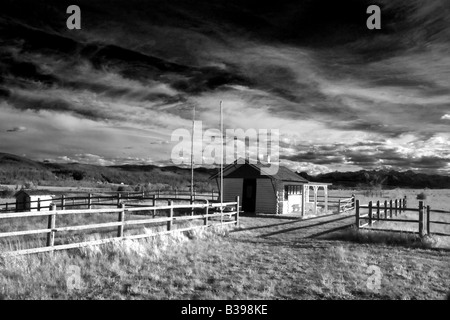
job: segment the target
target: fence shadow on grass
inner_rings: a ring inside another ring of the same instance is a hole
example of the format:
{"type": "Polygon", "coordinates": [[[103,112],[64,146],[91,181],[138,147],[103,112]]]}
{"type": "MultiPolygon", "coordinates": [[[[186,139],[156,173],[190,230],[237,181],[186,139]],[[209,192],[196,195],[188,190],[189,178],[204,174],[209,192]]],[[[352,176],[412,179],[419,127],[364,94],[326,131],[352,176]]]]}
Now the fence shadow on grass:
{"type": "Polygon", "coordinates": [[[334,233],[338,231],[344,230],[350,228],[351,228],[355,225],[353,224],[350,224],[346,225],[334,228],[321,232],[309,236],[307,237],[311,239],[316,238],[318,238],[322,236],[327,235],[334,233]]]}
{"type": "Polygon", "coordinates": [[[261,214],[249,213],[241,212],[240,215],[242,217],[257,218],[270,219],[289,220],[299,220],[302,218],[299,216],[287,216],[272,214],[261,214]]]}
{"type": "MultiPolygon", "coordinates": [[[[353,217],[351,216],[340,216],[339,218],[331,220],[328,220],[312,224],[303,225],[298,227],[285,229],[262,235],[259,237],[267,237],[281,234],[304,229],[308,229],[321,226],[331,225],[337,222],[339,222],[353,217]]],[[[310,221],[310,219],[305,219],[307,220],[301,220],[298,222],[305,222],[305,223],[310,221]]],[[[326,234],[330,230],[325,230],[326,234]]]]}
{"type": "Polygon", "coordinates": [[[313,248],[320,249],[325,249],[329,248],[329,244],[324,241],[319,242],[312,239],[303,238],[299,240],[300,239],[286,240],[271,240],[265,241],[265,239],[257,238],[240,238],[234,240],[240,243],[251,244],[259,244],[263,243],[269,247],[281,247],[279,248],[287,247],[295,249],[309,249],[313,248]]]}
{"type": "Polygon", "coordinates": [[[262,229],[280,226],[285,225],[293,224],[298,223],[302,221],[297,219],[298,220],[285,222],[280,223],[263,225],[259,226],[250,227],[244,228],[246,227],[239,227],[234,230],[230,231],[233,233],[245,231],[249,231],[253,230],[262,229]]]}
{"type": "Polygon", "coordinates": [[[347,219],[352,217],[352,215],[345,215],[335,213],[321,216],[304,218],[304,219],[296,217],[283,217],[279,215],[267,215],[259,214],[261,215],[249,214],[242,214],[239,216],[253,219],[251,218],[257,219],[262,218],[267,219],[271,219],[288,220],[290,221],[285,222],[269,224],[262,225],[249,227],[245,228],[241,227],[231,232],[251,231],[252,230],[264,229],[286,225],[290,225],[302,223],[308,223],[308,222],[331,217],[337,217],[337,219],[329,220],[316,224],[287,229],[280,231],[275,232],[272,234],[265,235],[267,236],[284,233],[285,232],[295,231],[295,230],[307,228],[329,224],[342,220],[347,219]]]}
{"type": "Polygon", "coordinates": [[[418,234],[406,232],[387,232],[375,230],[359,230],[353,225],[349,227],[339,230],[335,230],[335,232],[331,232],[326,235],[322,234],[320,240],[331,240],[344,241],[362,244],[378,244],[392,246],[399,246],[417,249],[426,249],[442,251],[450,251],[450,248],[437,247],[435,246],[437,242],[434,237],[426,236],[421,238],[418,234]]]}

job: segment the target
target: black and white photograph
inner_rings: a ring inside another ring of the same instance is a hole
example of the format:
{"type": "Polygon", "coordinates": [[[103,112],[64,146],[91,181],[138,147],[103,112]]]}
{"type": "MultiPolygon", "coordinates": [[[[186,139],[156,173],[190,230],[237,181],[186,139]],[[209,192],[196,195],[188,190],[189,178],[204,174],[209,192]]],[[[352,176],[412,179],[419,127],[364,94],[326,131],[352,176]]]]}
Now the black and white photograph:
{"type": "Polygon", "coordinates": [[[0,0],[0,300],[135,300],[175,302],[167,305],[149,304],[152,311],[178,318],[217,318],[238,316],[275,319],[280,309],[292,307],[295,314],[306,300],[450,300],[450,0],[0,0]]]}

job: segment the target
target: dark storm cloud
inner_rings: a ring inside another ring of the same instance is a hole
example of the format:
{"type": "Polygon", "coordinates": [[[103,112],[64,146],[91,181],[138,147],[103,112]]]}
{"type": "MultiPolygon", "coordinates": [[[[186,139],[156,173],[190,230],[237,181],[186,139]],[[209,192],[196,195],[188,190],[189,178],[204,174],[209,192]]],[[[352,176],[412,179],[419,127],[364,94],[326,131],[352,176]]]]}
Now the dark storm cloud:
{"type": "MultiPolygon", "coordinates": [[[[422,157],[418,159],[414,159],[411,161],[407,162],[406,166],[407,165],[408,165],[412,168],[426,169],[430,170],[437,169],[441,169],[447,167],[450,163],[449,158],[445,159],[436,157],[430,157],[422,157]]],[[[400,167],[405,166],[401,163],[392,163],[393,166],[400,167]]]]}
{"type": "Polygon", "coordinates": [[[16,60],[13,56],[4,55],[0,57],[0,69],[4,78],[14,77],[15,78],[19,78],[27,80],[40,82],[49,84],[54,82],[57,79],[51,75],[45,74],[40,71],[38,65],[37,67],[34,63],[16,60]]]}
{"type": "Polygon", "coordinates": [[[349,121],[346,118],[345,121],[341,122],[332,121],[327,124],[331,127],[343,130],[351,130],[371,132],[379,133],[386,137],[397,137],[406,132],[409,132],[410,130],[403,128],[397,128],[392,126],[388,126],[383,123],[375,123],[371,121],[363,120],[359,120],[349,121]]]}
{"type": "Polygon", "coordinates": [[[346,146],[333,145],[333,146],[315,146],[312,151],[298,153],[293,156],[286,157],[287,160],[301,162],[310,162],[318,165],[341,164],[350,164],[365,168],[375,168],[386,167],[414,169],[442,170],[447,168],[450,163],[450,157],[434,156],[422,156],[414,157],[404,154],[394,148],[378,147],[383,144],[376,142],[366,144],[360,143],[354,145],[346,146]]]}
{"type": "Polygon", "coordinates": [[[20,127],[15,127],[11,129],[7,129],[6,132],[22,132],[27,130],[27,128],[22,126],[18,126],[20,127]]]}
{"type": "MultiPolygon", "coordinates": [[[[66,114],[104,124],[106,119],[112,123],[121,122],[128,128],[147,126],[159,131],[187,126],[193,105],[197,107],[198,115],[216,126],[216,102],[223,99],[227,107],[227,126],[266,127],[277,126],[283,135],[296,137],[300,141],[294,146],[287,142],[281,144],[292,161],[305,162],[328,166],[347,164],[366,167],[389,166],[442,169],[446,166],[450,91],[449,48],[450,30],[448,1],[364,0],[335,1],[331,0],[282,0],[277,2],[246,0],[164,0],[93,1],[81,0],[76,3],[82,8],[82,31],[68,31],[65,27],[67,1],[51,0],[43,2],[22,0],[6,1],[0,14],[0,97],[10,107],[25,113],[29,110],[66,114]],[[366,25],[366,7],[376,3],[382,8],[382,30],[367,30],[366,25]],[[427,151],[416,158],[410,156],[415,148],[420,151],[426,147],[427,151]]],[[[166,137],[158,137],[157,141],[170,140],[166,137]]],[[[124,134],[112,128],[117,135],[124,134]]]]}
{"type": "Polygon", "coordinates": [[[82,118],[93,120],[102,120],[108,117],[109,115],[101,112],[92,108],[78,108],[74,105],[69,102],[60,99],[42,98],[38,97],[17,95],[13,95],[9,101],[13,107],[22,110],[28,110],[39,111],[43,110],[59,112],[61,113],[68,112],[78,116],[82,118]]]}
{"type": "Polygon", "coordinates": [[[321,153],[315,152],[309,151],[309,152],[298,154],[294,156],[289,157],[285,158],[288,160],[300,162],[309,162],[315,164],[322,165],[326,165],[340,163],[344,163],[345,161],[344,157],[333,152],[325,153],[327,152],[319,152],[321,153]]]}

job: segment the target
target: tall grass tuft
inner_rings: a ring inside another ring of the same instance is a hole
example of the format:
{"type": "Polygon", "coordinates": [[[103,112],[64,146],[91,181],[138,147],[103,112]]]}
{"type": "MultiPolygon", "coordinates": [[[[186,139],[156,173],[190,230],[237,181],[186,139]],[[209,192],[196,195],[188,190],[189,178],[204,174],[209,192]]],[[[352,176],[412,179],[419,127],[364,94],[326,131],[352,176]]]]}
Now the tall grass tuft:
{"type": "MultiPolygon", "coordinates": [[[[183,248],[182,243],[228,234],[228,226],[194,230],[189,232],[174,232],[167,235],[156,235],[147,239],[135,240],[127,240],[51,253],[17,256],[11,256],[0,258],[0,299],[101,299],[105,298],[122,299],[134,294],[145,296],[146,294],[139,285],[140,276],[152,277],[155,286],[159,288],[160,276],[164,271],[158,269],[161,263],[171,263],[173,268],[177,268],[178,262],[176,252],[182,252],[183,248]],[[73,290],[68,287],[68,271],[73,265],[81,268],[81,289],[73,290]]],[[[84,240],[94,240],[101,239],[100,235],[91,235],[84,240]]],[[[161,287],[164,291],[165,282],[161,287]]],[[[171,281],[170,277],[164,281],[171,281]]],[[[180,281],[184,280],[176,278],[180,281]]]]}
{"type": "Polygon", "coordinates": [[[373,230],[358,230],[354,225],[353,227],[340,231],[336,232],[333,234],[326,236],[327,239],[348,241],[357,243],[393,245],[394,246],[401,246],[413,248],[421,248],[425,249],[434,247],[437,241],[431,236],[427,236],[422,239],[419,235],[403,232],[389,232],[373,230]]]}

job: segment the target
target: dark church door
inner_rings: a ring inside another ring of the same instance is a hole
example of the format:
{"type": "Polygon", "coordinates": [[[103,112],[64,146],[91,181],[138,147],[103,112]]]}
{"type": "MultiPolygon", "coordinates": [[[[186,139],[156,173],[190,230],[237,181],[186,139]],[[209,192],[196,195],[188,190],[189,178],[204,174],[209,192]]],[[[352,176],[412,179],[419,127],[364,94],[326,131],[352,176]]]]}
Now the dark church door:
{"type": "Polygon", "coordinates": [[[245,212],[255,212],[256,200],[256,179],[244,179],[243,182],[243,187],[242,206],[242,210],[245,212]]]}

